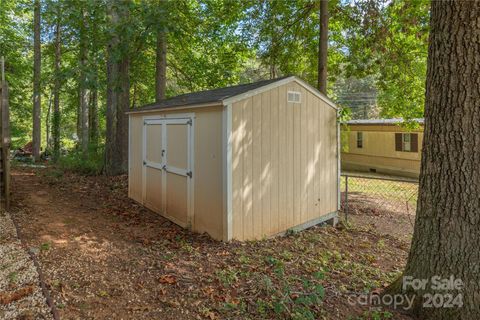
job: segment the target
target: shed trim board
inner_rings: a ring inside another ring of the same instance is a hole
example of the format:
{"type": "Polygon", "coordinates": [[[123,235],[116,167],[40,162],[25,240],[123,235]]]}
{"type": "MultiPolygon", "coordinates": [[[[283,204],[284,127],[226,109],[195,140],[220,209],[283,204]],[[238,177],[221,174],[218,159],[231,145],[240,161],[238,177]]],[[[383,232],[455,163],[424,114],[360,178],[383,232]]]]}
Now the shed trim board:
{"type": "Polygon", "coordinates": [[[161,171],[162,197],[162,208],[157,208],[161,211],[160,214],[183,227],[190,229],[193,225],[194,221],[194,181],[195,177],[194,168],[194,137],[195,113],[185,113],[183,114],[173,114],[150,116],[143,116],[142,120],[143,124],[142,133],[142,156],[143,164],[142,171],[143,175],[142,184],[142,199],[144,203],[146,202],[147,180],[147,168],[150,167],[161,171]],[[167,210],[167,177],[168,173],[186,177],[187,191],[187,217],[186,222],[182,221],[170,215],[167,210]],[[187,125],[187,168],[179,168],[168,165],[168,125],[187,125]],[[161,137],[162,158],[162,163],[158,163],[152,162],[147,159],[147,125],[160,125],[162,134],[161,137]]]}
{"type": "Polygon", "coordinates": [[[339,211],[341,207],[341,155],[341,132],[340,123],[338,120],[340,116],[339,112],[341,111],[337,110],[336,134],[337,144],[337,195],[337,211],[339,211]]]}
{"type": "Polygon", "coordinates": [[[226,137],[226,151],[223,152],[226,153],[225,170],[224,176],[226,181],[225,192],[226,190],[226,224],[225,233],[224,237],[225,241],[230,241],[233,237],[233,183],[232,170],[233,170],[232,161],[232,103],[226,106],[224,114],[225,116],[223,119],[226,130],[224,137],[226,137]]]}
{"type": "Polygon", "coordinates": [[[286,230],[273,235],[271,237],[279,236],[287,234],[287,233],[292,231],[294,232],[298,232],[312,227],[319,224],[326,223],[332,220],[332,224],[334,225],[339,222],[337,221],[338,217],[338,211],[334,211],[319,217],[311,220],[298,225],[292,227],[286,230]]]}
{"type": "MultiPolygon", "coordinates": [[[[127,115],[134,114],[152,113],[156,113],[164,111],[168,111],[185,110],[195,108],[200,108],[215,107],[224,106],[224,103],[220,102],[207,103],[197,104],[193,104],[181,106],[172,107],[156,109],[140,110],[133,110],[126,112],[127,115]]],[[[153,117],[157,117],[159,116],[155,116],[153,117]]]]}

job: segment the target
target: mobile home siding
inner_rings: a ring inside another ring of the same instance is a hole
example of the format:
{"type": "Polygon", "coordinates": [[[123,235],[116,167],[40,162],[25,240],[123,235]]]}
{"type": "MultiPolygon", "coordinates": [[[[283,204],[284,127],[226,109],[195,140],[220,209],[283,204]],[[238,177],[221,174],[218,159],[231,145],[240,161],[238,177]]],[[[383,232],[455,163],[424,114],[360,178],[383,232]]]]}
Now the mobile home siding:
{"type": "Polygon", "coordinates": [[[374,168],[377,172],[412,177],[418,177],[420,169],[421,156],[423,139],[423,128],[412,130],[412,137],[416,142],[412,142],[412,152],[401,151],[402,147],[402,138],[401,133],[410,132],[396,125],[351,125],[348,132],[343,137],[347,136],[347,140],[343,144],[344,150],[341,156],[343,170],[364,171],[368,171],[374,168]],[[356,142],[357,132],[363,132],[363,148],[358,148],[356,142]]]}
{"type": "Polygon", "coordinates": [[[292,82],[233,103],[232,110],[232,234],[234,239],[243,240],[260,238],[278,233],[337,211],[337,144],[336,111],[298,83],[292,82]],[[301,103],[287,103],[287,91],[301,91],[301,103]]]}

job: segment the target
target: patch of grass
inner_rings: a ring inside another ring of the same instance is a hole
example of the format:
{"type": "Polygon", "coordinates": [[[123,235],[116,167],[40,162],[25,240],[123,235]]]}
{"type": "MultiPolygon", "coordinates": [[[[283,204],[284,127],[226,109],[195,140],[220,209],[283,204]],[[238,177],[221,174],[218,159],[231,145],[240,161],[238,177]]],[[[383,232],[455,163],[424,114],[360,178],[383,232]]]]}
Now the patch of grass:
{"type": "Polygon", "coordinates": [[[283,259],[287,261],[291,261],[293,259],[294,255],[293,253],[287,250],[284,250],[280,255],[283,259]]]}
{"type": "Polygon", "coordinates": [[[310,278],[302,277],[279,277],[275,280],[276,284],[267,276],[263,276],[263,283],[262,287],[266,290],[270,299],[257,301],[257,313],[268,315],[271,311],[275,315],[275,318],[306,319],[315,319],[316,317],[312,307],[318,306],[322,301],[325,294],[325,290],[321,282],[324,276],[322,272],[316,272],[310,278]]]}
{"type": "Polygon", "coordinates": [[[8,274],[8,278],[10,283],[15,283],[17,281],[18,277],[18,273],[16,272],[12,272],[8,274]]]}
{"type": "Polygon", "coordinates": [[[101,297],[108,297],[109,295],[107,291],[103,290],[99,290],[97,293],[98,296],[101,297]]]}
{"type": "Polygon", "coordinates": [[[236,270],[230,268],[228,269],[217,270],[215,274],[217,279],[222,283],[225,287],[230,286],[239,280],[239,272],[236,270]]]}
{"type": "Polygon", "coordinates": [[[42,243],[40,246],[40,250],[42,251],[46,251],[50,250],[51,246],[51,243],[49,242],[45,242],[47,243],[42,243]]]}
{"type": "Polygon", "coordinates": [[[180,246],[182,250],[188,253],[191,253],[195,251],[194,247],[189,243],[186,240],[182,239],[180,241],[180,246]]]}
{"type": "Polygon", "coordinates": [[[391,319],[393,318],[393,314],[387,311],[371,310],[367,310],[360,316],[354,318],[349,316],[348,320],[384,320],[391,319]]]}
{"type": "Polygon", "coordinates": [[[241,254],[241,255],[238,259],[239,263],[243,265],[249,265],[251,261],[249,257],[247,255],[243,254],[241,254]]]}

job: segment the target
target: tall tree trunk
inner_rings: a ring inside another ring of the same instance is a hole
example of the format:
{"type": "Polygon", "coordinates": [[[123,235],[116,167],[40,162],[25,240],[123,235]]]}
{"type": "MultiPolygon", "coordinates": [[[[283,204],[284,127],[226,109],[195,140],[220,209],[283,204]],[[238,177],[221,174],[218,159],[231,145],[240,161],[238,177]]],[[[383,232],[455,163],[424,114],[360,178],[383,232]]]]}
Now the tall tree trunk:
{"type": "Polygon", "coordinates": [[[53,159],[56,163],[60,156],[60,98],[61,80],[60,76],[61,60],[61,13],[59,8],[59,12],[57,14],[57,21],[55,29],[55,51],[54,74],[55,79],[54,82],[54,89],[53,116],[52,125],[53,147],[53,159]]]}
{"type": "Polygon", "coordinates": [[[47,113],[46,120],[45,118],[46,124],[45,122],[46,134],[46,142],[47,148],[48,150],[51,146],[51,116],[52,110],[51,112],[52,107],[53,91],[54,90],[51,90],[49,98],[47,113]]]}
{"type": "Polygon", "coordinates": [[[319,91],[326,95],[327,91],[327,63],[328,41],[328,25],[329,19],[328,4],[328,0],[320,0],[319,17],[319,22],[320,26],[319,31],[319,40],[318,63],[318,87],[319,91]]]}
{"type": "Polygon", "coordinates": [[[79,137],[82,153],[86,157],[88,153],[89,141],[89,114],[88,116],[89,111],[88,98],[89,93],[87,77],[87,52],[88,48],[87,33],[88,23],[85,9],[81,8],[82,21],[80,31],[79,61],[80,70],[79,83],[79,118],[80,128],[79,137]]]}
{"type": "Polygon", "coordinates": [[[129,109],[129,61],[127,51],[128,39],[123,38],[125,33],[119,32],[120,27],[125,25],[128,15],[128,0],[126,0],[114,5],[109,0],[108,7],[108,11],[109,19],[114,31],[112,31],[107,50],[108,55],[107,62],[107,110],[106,114],[107,120],[105,160],[105,172],[109,175],[115,175],[127,172],[128,154],[128,118],[126,113],[129,109]]]}
{"type": "Polygon", "coordinates": [[[166,87],[166,74],[167,62],[166,58],[167,52],[167,41],[166,34],[163,30],[157,31],[156,61],[156,101],[158,102],[165,99],[166,87]]]}
{"type": "Polygon", "coordinates": [[[480,90],[480,66],[477,55],[480,51],[480,26],[478,22],[480,15],[480,1],[432,1],[431,8],[429,48],[427,70],[424,136],[417,212],[411,248],[403,278],[405,284],[405,276],[429,280],[424,290],[413,291],[410,286],[401,289],[416,295],[416,310],[421,319],[480,319],[480,249],[480,90]],[[429,308],[424,305],[424,294],[436,294],[441,296],[443,302],[447,301],[446,293],[453,294],[453,298],[459,294],[463,294],[463,306],[429,308]],[[445,280],[451,276],[461,280],[464,285],[463,290],[452,290],[442,291],[432,288],[431,276],[438,276],[445,280]]]}
{"type": "MultiPolygon", "coordinates": [[[[89,136],[90,144],[96,153],[98,151],[99,135],[98,101],[99,79],[99,74],[97,66],[101,64],[104,60],[100,56],[100,41],[98,33],[94,30],[90,30],[89,36],[90,42],[90,47],[89,51],[90,59],[90,66],[92,74],[92,79],[91,91],[89,99],[89,126],[88,124],[89,132],[89,136]]],[[[95,7],[93,10],[88,10],[91,12],[89,21],[90,25],[94,25],[97,17],[99,15],[95,7]]]]}
{"type": "Polygon", "coordinates": [[[34,62],[33,85],[33,112],[32,149],[34,160],[39,162],[40,158],[41,134],[41,45],[40,41],[41,25],[41,19],[40,15],[41,9],[40,0],[35,0],[34,7],[34,62]]]}
{"type": "Polygon", "coordinates": [[[98,91],[96,88],[91,91],[90,97],[90,101],[89,106],[90,104],[89,117],[89,127],[90,135],[89,133],[90,139],[90,143],[95,149],[95,151],[98,144],[99,133],[98,130],[98,91]]]}

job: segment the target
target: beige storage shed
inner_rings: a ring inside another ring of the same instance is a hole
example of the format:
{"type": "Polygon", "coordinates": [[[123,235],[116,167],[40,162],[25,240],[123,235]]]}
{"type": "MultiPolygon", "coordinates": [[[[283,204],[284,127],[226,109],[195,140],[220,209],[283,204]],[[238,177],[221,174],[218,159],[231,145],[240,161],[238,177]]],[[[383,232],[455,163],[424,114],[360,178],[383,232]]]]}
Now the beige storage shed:
{"type": "Polygon", "coordinates": [[[228,241],[232,239],[243,240],[258,239],[284,232],[290,229],[301,229],[329,220],[336,221],[339,204],[339,133],[337,122],[337,108],[329,99],[297,77],[285,77],[277,79],[181,95],[156,104],[147,105],[129,112],[129,197],[185,228],[201,233],[205,232],[215,239],[228,241]]]}

